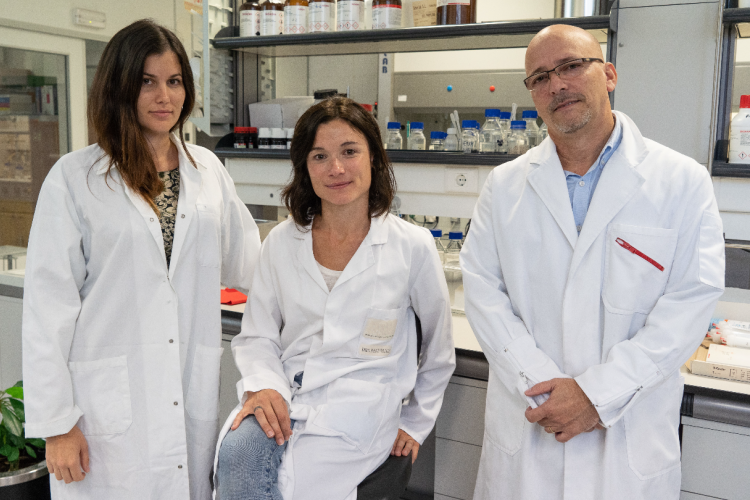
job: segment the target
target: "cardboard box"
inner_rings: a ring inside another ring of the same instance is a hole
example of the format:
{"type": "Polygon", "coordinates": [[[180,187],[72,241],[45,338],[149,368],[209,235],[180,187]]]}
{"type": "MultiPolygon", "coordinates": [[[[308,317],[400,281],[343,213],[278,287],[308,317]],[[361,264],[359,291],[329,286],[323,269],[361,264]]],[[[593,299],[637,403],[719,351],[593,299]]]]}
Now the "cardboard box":
{"type": "Polygon", "coordinates": [[[718,359],[722,359],[722,362],[715,362],[711,360],[709,354],[715,352],[719,354],[728,354],[723,351],[743,348],[731,348],[718,344],[714,344],[709,340],[705,340],[701,345],[686,363],[686,366],[693,374],[744,382],[750,382],[750,366],[744,366],[737,364],[729,364],[723,360],[724,356],[714,356],[718,359]]]}
{"type": "Polygon", "coordinates": [[[250,121],[250,126],[254,127],[285,128],[294,128],[299,118],[314,102],[314,98],[309,96],[302,96],[298,97],[287,97],[261,102],[248,104],[250,121]]]}

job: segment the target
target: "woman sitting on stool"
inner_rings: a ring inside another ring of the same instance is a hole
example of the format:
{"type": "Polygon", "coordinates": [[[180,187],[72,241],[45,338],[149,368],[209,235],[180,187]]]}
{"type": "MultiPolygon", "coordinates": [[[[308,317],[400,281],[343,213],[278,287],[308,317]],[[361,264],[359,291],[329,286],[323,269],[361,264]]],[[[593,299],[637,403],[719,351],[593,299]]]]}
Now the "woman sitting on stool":
{"type": "Polygon", "coordinates": [[[292,217],[272,230],[264,243],[239,335],[232,341],[232,350],[243,379],[237,385],[242,404],[229,416],[218,442],[216,483],[220,499],[355,500],[358,485],[391,455],[416,457],[420,445],[431,431],[442,404],[443,394],[455,366],[449,297],[440,261],[430,232],[388,214],[395,191],[395,176],[384,151],[378,126],[372,115],[350,99],[334,98],[315,105],[298,120],[292,144],[293,177],[281,195],[292,217]],[[417,318],[421,319],[422,337],[421,354],[418,361],[417,318]]]}

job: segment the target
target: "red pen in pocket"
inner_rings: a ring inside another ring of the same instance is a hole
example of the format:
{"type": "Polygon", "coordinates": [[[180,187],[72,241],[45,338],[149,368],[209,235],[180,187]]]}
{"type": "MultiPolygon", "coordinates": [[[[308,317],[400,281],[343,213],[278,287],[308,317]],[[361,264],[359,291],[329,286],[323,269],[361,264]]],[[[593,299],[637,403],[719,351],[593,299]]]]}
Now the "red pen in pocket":
{"type": "Polygon", "coordinates": [[[617,238],[616,241],[619,245],[634,254],[642,258],[653,265],[658,269],[663,272],[665,268],[657,262],[640,251],[621,238],[617,238]]]}

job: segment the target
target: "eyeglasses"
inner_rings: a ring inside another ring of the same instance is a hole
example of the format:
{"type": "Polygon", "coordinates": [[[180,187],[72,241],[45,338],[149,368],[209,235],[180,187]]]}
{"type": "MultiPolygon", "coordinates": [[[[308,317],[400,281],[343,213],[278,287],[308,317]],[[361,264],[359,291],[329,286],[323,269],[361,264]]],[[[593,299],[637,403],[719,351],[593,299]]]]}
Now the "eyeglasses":
{"type": "Polygon", "coordinates": [[[569,81],[578,77],[582,74],[591,62],[597,62],[604,63],[603,59],[595,58],[578,58],[561,64],[548,71],[543,71],[530,76],[524,79],[524,84],[529,91],[540,91],[546,89],[550,81],[550,75],[553,71],[562,81],[569,81]]]}

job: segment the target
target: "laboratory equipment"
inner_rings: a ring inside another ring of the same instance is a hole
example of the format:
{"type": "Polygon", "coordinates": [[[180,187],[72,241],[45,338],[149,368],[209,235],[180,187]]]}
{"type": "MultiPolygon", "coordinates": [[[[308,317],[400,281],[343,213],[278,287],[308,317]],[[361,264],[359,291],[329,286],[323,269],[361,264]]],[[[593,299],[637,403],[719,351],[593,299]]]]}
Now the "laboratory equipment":
{"type": "Polygon", "coordinates": [[[458,137],[457,130],[454,128],[449,128],[447,131],[447,135],[444,146],[446,151],[461,151],[461,146],[460,141],[458,137]]]}
{"type": "Polygon", "coordinates": [[[317,32],[324,32],[335,31],[335,1],[329,0],[309,0],[308,9],[308,32],[312,33],[317,32]]]}
{"type": "Polygon", "coordinates": [[[502,133],[500,132],[501,128],[499,121],[500,115],[500,111],[496,109],[488,109],[484,111],[486,120],[480,131],[480,138],[479,153],[493,153],[497,151],[498,132],[499,134],[500,142],[502,142],[502,133]]]}
{"type": "Polygon", "coordinates": [[[475,153],[479,152],[479,123],[474,120],[462,120],[462,127],[463,129],[461,137],[462,149],[464,153],[475,153]]]}
{"type": "Polygon", "coordinates": [[[402,0],[373,0],[372,5],[372,29],[393,29],[402,27],[402,0]]]}
{"type": "Polygon", "coordinates": [[[470,24],[476,22],[476,18],[477,0],[437,0],[437,25],[449,25],[470,24]]]}
{"type": "Polygon", "coordinates": [[[408,139],[408,150],[426,150],[426,139],[423,132],[424,126],[424,122],[412,122],[408,139]]]}
{"type": "Polygon", "coordinates": [[[240,20],[240,37],[255,36],[260,36],[261,32],[261,8],[257,1],[247,1],[238,8],[240,20]]]}
{"type": "Polygon", "coordinates": [[[307,32],[308,24],[308,11],[309,9],[308,0],[286,0],[284,8],[284,34],[303,34],[307,32]]]}
{"type": "Polygon", "coordinates": [[[261,20],[261,33],[263,36],[278,35],[283,34],[284,22],[284,4],[276,0],[266,0],[261,6],[262,15],[261,20]]]}
{"type": "Polygon", "coordinates": [[[448,135],[444,132],[438,131],[434,131],[430,133],[431,139],[430,150],[439,151],[445,151],[445,141],[448,135]]]}
{"type": "Polygon", "coordinates": [[[526,131],[526,122],[522,120],[516,120],[511,122],[511,131],[507,138],[508,146],[508,153],[520,155],[525,154],[529,149],[529,140],[526,131]]]}
{"type": "Polygon", "coordinates": [[[403,149],[403,138],[400,131],[401,126],[400,122],[389,122],[387,126],[386,144],[385,145],[387,150],[398,150],[403,149]]]}
{"type": "Polygon", "coordinates": [[[364,15],[365,7],[365,2],[360,0],[338,0],[337,5],[337,27],[338,31],[356,31],[365,29],[364,15]]]}
{"type": "Polygon", "coordinates": [[[739,113],[731,120],[730,129],[730,142],[728,159],[729,163],[750,164],[750,95],[742,95],[740,99],[739,113]]]}
{"type": "Polygon", "coordinates": [[[442,264],[444,267],[445,263],[445,248],[441,241],[442,237],[442,230],[438,229],[432,229],[430,231],[435,241],[436,248],[442,264]]]}
{"type": "Polygon", "coordinates": [[[522,118],[526,123],[526,133],[529,140],[529,148],[536,147],[539,143],[539,128],[536,122],[538,115],[537,111],[533,110],[522,111],[522,118]]]}
{"type": "Polygon", "coordinates": [[[459,256],[462,246],[463,233],[459,231],[455,232],[451,231],[449,234],[449,243],[444,253],[445,259],[444,269],[446,280],[450,282],[462,280],[462,274],[459,261],[459,256]]]}
{"type": "Polygon", "coordinates": [[[258,149],[271,149],[272,143],[272,139],[271,128],[261,127],[258,133],[258,149]]]}

